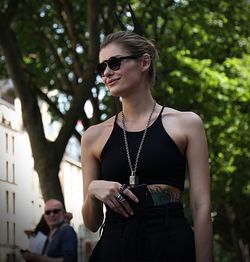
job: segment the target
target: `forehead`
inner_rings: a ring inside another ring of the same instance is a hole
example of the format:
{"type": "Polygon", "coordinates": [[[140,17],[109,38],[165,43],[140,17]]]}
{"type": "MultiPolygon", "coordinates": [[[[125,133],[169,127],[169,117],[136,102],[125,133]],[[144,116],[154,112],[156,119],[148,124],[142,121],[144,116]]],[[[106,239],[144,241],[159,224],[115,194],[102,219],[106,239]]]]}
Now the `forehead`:
{"type": "Polygon", "coordinates": [[[118,44],[110,43],[112,44],[109,44],[100,50],[99,59],[100,63],[101,62],[108,59],[113,56],[122,56],[129,55],[126,49],[120,45],[118,44]]]}
{"type": "Polygon", "coordinates": [[[45,210],[58,208],[60,209],[62,208],[62,204],[58,201],[56,200],[50,200],[46,202],[45,205],[45,210]]]}

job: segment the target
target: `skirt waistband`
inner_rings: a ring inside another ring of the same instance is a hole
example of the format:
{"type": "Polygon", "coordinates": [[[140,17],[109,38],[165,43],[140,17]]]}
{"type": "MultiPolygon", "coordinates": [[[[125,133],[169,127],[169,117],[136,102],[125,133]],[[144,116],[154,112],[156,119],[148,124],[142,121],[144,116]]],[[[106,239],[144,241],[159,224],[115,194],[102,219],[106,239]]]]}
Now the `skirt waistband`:
{"type": "MultiPolygon", "coordinates": [[[[161,216],[172,217],[184,217],[183,203],[169,203],[167,204],[158,206],[154,206],[149,208],[143,209],[134,210],[134,214],[131,218],[135,217],[136,218],[138,217],[149,218],[161,216]]],[[[123,216],[113,211],[109,208],[107,208],[106,215],[105,223],[110,222],[127,220],[130,219],[123,216]]]]}

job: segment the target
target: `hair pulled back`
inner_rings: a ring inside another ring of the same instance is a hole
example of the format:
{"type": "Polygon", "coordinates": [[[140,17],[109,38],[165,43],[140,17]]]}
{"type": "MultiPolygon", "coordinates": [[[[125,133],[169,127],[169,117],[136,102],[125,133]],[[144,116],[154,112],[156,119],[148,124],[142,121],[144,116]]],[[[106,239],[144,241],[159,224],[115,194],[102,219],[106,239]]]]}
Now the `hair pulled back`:
{"type": "Polygon", "coordinates": [[[154,83],[156,74],[155,63],[156,58],[158,55],[156,48],[152,41],[149,40],[144,37],[137,34],[133,32],[127,31],[120,31],[118,32],[112,33],[106,36],[104,40],[101,45],[100,49],[102,49],[112,43],[119,45],[128,51],[130,55],[135,55],[139,54],[148,53],[151,59],[151,63],[148,74],[149,78],[149,80],[153,86],[154,83]]]}

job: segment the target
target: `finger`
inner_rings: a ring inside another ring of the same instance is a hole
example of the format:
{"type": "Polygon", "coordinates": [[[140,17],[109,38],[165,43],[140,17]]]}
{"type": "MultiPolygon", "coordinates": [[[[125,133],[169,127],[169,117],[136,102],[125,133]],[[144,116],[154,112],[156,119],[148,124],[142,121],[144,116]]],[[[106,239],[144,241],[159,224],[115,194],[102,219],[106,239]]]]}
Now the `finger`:
{"type": "MultiPolygon", "coordinates": [[[[116,197],[116,199],[123,208],[124,210],[125,208],[125,211],[131,215],[133,215],[133,211],[131,207],[128,202],[128,200],[127,202],[124,196],[126,195],[118,193],[115,197],[116,197]]],[[[124,191],[126,189],[125,187],[124,191]]]]}
{"type": "Polygon", "coordinates": [[[132,193],[129,189],[130,188],[126,188],[123,192],[123,194],[127,196],[135,202],[138,203],[139,201],[139,200],[136,196],[136,195],[132,193]]]}
{"type": "Polygon", "coordinates": [[[116,203],[116,206],[120,211],[123,215],[127,217],[127,214],[130,213],[131,215],[132,211],[131,213],[132,210],[129,205],[125,198],[119,193],[115,196],[115,200],[114,203],[116,203]]]}
{"type": "Polygon", "coordinates": [[[115,204],[115,206],[123,216],[128,217],[128,213],[126,211],[123,206],[123,202],[126,200],[122,197],[120,201],[115,198],[115,200],[113,201],[115,204]]]}
{"type": "Polygon", "coordinates": [[[123,208],[123,204],[122,204],[125,200],[126,199],[122,196],[123,195],[119,193],[115,195],[115,199],[114,202],[116,206],[125,217],[127,214],[126,210],[123,208]]]}
{"type": "Polygon", "coordinates": [[[127,188],[128,187],[127,184],[121,184],[119,190],[120,194],[124,194],[123,193],[127,188]]]}
{"type": "Polygon", "coordinates": [[[116,199],[115,197],[114,199],[107,201],[108,206],[115,212],[123,215],[126,217],[128,217],[128,215],[124,209],[116,199]]]}
{"type": "Polygon", "coordinates": [[[114,202],[111,200],[107,200],[106,203],[113,211],[118,212],[119,212],[119,211],[116,206],[114,202]]]}
{"type": "Polygon", "coordinates": [[[126,211],[128,214],[133,215],[134,214],[133,210],[129,204],[125,199],[124,201],[120,202],[120,203],[126,211]]]}

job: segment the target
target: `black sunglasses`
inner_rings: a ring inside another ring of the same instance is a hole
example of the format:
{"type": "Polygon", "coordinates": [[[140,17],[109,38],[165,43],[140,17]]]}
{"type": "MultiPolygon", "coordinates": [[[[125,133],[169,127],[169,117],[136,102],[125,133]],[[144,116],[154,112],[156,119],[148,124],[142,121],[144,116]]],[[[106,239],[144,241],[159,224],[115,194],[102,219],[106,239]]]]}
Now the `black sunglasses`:
{"type": "Polygon", "coordinates": [[[51,210],[47,210],[44,212],[46,215],[50,215],[51,213],[56,214],[57,214],[63,209],[53,209],[51,210]]]}
{"type": "Polygon", "coordinates": [[[111,57],[107,60],[105,60],[101,63],[100,63],[96,66],[96,70],[99,75],[103,77],[104,76],[104,72],[107,66],[112,70],[115,71],[120,69],[121,61],[125,59],[133,59],[141,57],[144,54],[142,53],[140,54],[127,56],[119,57],[111,57]]]}

